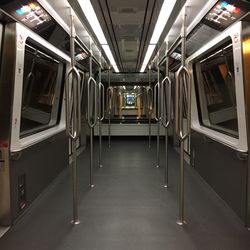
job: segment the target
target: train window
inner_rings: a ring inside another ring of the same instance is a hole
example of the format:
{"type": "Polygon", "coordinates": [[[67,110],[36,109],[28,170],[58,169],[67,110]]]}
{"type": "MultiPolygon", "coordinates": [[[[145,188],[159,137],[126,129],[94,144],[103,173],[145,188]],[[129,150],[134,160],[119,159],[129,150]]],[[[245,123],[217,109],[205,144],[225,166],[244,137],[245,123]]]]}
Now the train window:
{"type": "Polygon", "coordinates": [[[63,70],[63,65],[51,56],[26,43],[25,50],[23,82],[22,106],[21,117],[20,137],[21,138],[35,133],[56,125],[59,123],[59,107],[61,91],[61,85],[63,70]]]}
{"type": "Polygon", "coordinates": [[[238,138],[238,128],[237,111],[235,87],[234,66],[232,41],[230,39],[220,47],[206,54],[195,63],[194,66],[196,85],[198,91],[199,107],[200,121],[202,125],[208,127],[228,135],[238,138]]]}

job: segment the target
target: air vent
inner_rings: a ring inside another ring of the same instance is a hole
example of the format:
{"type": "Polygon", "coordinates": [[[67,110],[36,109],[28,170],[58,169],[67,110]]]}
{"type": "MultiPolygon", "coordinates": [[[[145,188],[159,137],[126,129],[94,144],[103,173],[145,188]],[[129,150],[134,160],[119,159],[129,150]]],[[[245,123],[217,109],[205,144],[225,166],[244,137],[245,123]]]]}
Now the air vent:
{"type": "Polygon", "coordinates": [[[132,30],[136,30],[137,32],[138,28],[139,30],[140,24],[123,24],[119,25],[119,28],[125,30],[130,30],[128,31],[132,30]]]}
{"type": "Polygon", "coordinates": [[[125,52],[130,53],[134,52],[134,50],[126,49],[125,52]]]}
{"type": "Polygon", "coordinates": [[[122,7],[118,9],[118,13],[128,14],[133,13],[133,14],[137,13],[137,9],[136,8],[126,7],[122,7]]]}

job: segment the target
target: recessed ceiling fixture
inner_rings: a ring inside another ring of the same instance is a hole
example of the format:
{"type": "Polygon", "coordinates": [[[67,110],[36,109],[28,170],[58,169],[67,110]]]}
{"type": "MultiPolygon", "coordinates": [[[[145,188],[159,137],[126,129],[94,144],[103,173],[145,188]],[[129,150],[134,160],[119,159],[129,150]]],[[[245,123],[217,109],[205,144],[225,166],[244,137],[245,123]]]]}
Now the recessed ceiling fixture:
{"type": "Polygon", "coordinates": [[[115,71],[115,72],[119,72],[119,70],[113,56],[109,46],[106,39],[99,22],[90,0],[78,0],[79,4],[80,5],[82,10],[92,29],[95,33],[95,34],[107,56],[111,64],[115,71]]]}
{"type": "Polygon", "coordinates": [[[144,72],[145,69],[150,59],[158,41],[166,24],[173,9],[176,2],[176,0],[164,0],[155,26],[152,37],[151,38],[150,43],[147,50],[143,63],[141,67],[140,72],[144,72]]]}

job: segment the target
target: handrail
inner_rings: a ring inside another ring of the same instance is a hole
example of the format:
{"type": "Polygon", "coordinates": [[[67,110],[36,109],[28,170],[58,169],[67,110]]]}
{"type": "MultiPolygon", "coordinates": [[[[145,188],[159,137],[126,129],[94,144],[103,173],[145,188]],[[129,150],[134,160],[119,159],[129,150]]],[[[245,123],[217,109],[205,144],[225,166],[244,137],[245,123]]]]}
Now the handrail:
{"type": "Polygon", "coordinates": [[[112,103],[113,99],[113,87],[108,87],[107,90],[107,97],[106,95],[107,100],[108,112],[109,117],[111,116],[111,112],[113,107],[112,103]]]}
{"type": "Polygon", "coordinates": [[[186,11],[187,7],[185,6],[183,14],[182,28],[181,35],[181,56],[182,54],[181,62],[181,66],[178,70],[176,76],[176,92],[175,115],[175,129],[180,142],[180,154],[179,177],[179,212],[178,219],[176,223],[182,227],[186,222],[184,218],[184,209],[185,205],[184,192],[185,191],[184,184],[184,143],[190,134],[191,120],[191,75],[189,71],[185,66],[186,44],[186,18],[187,14],[186,11]],[[185,100],[185,96],[187,99],[187,117],[186,132],[183,131],[184,124],[183,109],[183,105],[185,100]],[[183,91],[186,90],[186,93],[183,91]]]}
{"type": "Polygon", "coordinates": [[[155,116],[155,120],[158,121],[160,120],[159,111],[159,98],[158,98],[157,98],[156,94],[158,94],[158,97],[159,97],[159,90],[160,84],[161,83],[157,82],[154,87],[154,106],[155,116]],[[156,109],[156,107],[157,103],[156,100],[158,99],[158,105],[156,109]]]}
{"type": "Polygon", "coordinates": [[[189,136],[191,123],[190,121],[191,117],[191,75],[189,71],[186,67],[182,65],[177,72],[176,79],[176,91],[175,116],[175,129],[178,136],[181,141],[183,141],[189,136]],[[180,101],[182,104],[183,96],[183,86],[185,83],[185,79],[183,78],[186,78],[187,94],[188,103],[187,104],[188,108],[187,113],[187,129],[185,133],[183,130],[183,107],[180,107],[180,101]],[[182,79],[181,81],[181,77],[182,75],[182,79]]]}
{"type": "Polygon", "coordinates": [[[97,84],[95,80],[91,75],[87,83],[87,96],[88,100],[87,105],[88,103],[87,107],[88,113],[87,120],[90,127],[90,128],[94,128],[97,122],[98,117],[97,119],[98,114],[97,109],[97,94],[96,87],[97,89],[97,84]],[[92,85],[91,83],[95,84],[94,85],[94,113],[93,118],[94,116],[93,122],[90,115],[90,89],[92,85]]]}
{"type": "Polygon", "coordinates": [[[161,90],[162,96],[161,101],[162,105],[161,106],[163,107],[164,103],[167,104],[167,110],[163,108],[162,108],[161,113],[161,121],[162,125],[166,128],[168,128],[171,121],[171,100],[172,96],[171,92],[172,86],[171,80],[168,75],[162,81],[162,92],[161,90]],[[164,92],[164,87],[168,89],[168,98],[166,98],[166,96],[164,92]],[[167,119],[163,119],[164,117],[163,113],[164,111],[167,119]]]}
{"type": "Polygon", "coordinates": [[[69,70],[67,74],[67,80],[65,85],[66,103],[66,132],[69,137],[73,140],[77,140],[79,138],[81,130],[81,110],[80,99],[81,101],[80,92],[80,75],[76,67],[74,66],[69,69],[69,70]],[[70,95],[69,87],[70,85],[70,75],[72,75],[72,85],[73,97],[71,100],[70,95]],[[71,116],[71,111],[73,114],[72,125],[71,127],[71,122],[70,120],[71,116]],[[76,77],[77,82],[74,85],[74,78],[76,77]],[[71,110],[71,104],[73,105],[71,110]],[[72,101],[72,103],[69,102],[72,101]]]}
{"type": "Polygon", "coordinates": [[[104,99],[105,93],[105,89],[103,84],[101,83],[103,82],[99,82],[99,97],[100,97],[102,101],[101,102],[102,106],[99,112],[100,112],[99,116],[99,120],[102,121],[103,121],[103,120],[105,116],[105,97],[104,99]]]}
{"type": "Polygon", "coordinates": [[[147,102],[148,114],[150,114],[150,111],[151,113],[153,108],[152,105],[153,107],[152,103],[153,105],[152,100],[152,95],[153,91],[151,87],[149,87],[146,89],[147,93],[147,102]],[[149,101],[149,97],[150,95],[150,99],[149,101]]]}

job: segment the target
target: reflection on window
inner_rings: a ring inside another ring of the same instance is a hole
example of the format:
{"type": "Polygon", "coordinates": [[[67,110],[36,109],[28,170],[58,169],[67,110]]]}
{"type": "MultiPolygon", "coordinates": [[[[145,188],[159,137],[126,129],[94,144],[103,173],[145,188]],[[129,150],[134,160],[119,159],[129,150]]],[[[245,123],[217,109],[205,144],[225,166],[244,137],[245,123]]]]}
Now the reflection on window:
{"type": "Polygon", "coordinates": [[[62,63],[59,62],[50,56],[27,44],[25,48],[24,68],[23,83],[22,106],[20,136],[23,137],[48,128],[57,124],[59,120],[58,117],[62,81],[63,67],[62,63]]]}
{"type": "Polygon", "coordinates": [[[219,48],[205,55],[195,63],[196,78],[196,86],[198,90],[199,98],[199,109],[201,124],[213,129],[238,138],[238,127],[237,112],[235,88],[234,66],[233,57],[232,44],[231,40],[219,48]]]}

